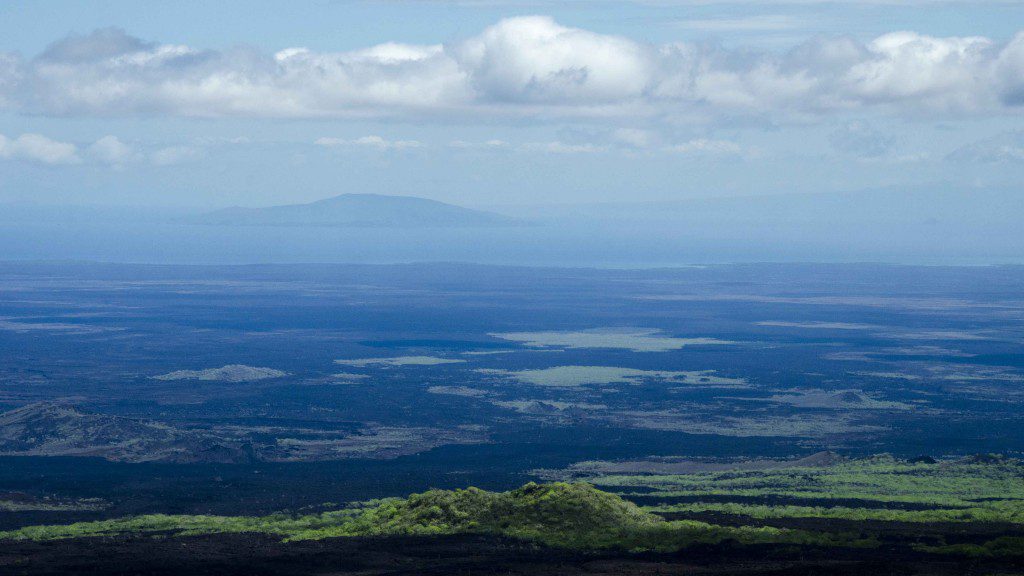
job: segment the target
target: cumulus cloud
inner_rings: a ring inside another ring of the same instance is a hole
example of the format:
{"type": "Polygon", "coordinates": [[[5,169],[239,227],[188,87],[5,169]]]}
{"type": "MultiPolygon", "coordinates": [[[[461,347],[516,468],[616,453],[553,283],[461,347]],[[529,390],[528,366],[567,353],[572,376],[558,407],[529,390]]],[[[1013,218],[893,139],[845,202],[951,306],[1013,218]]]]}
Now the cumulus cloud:
{"type": "Polygon", "coordinates": [[[1010,106],[1024,106],[1024,32],[1020,32],[1014,38],[999,54],[995,64],[995,72],[996,80],[1003,104],[1010,106]]]}
{"type": "Polygon", "coordinates": [[[686,142],[666,147],[667,151],[675,153],[688,154],[736,155],[742,153],[742,147],[735,142],[723,140],[697,139],[686,142]]]}
{"type": "Polygon", "coordinates": [[[424,143],[414,140],[389,140],[377,135],[371,135],[353,139],[346,139],[327,137],[318,138],[314,143],[318,145],[326,147],[347,146],[353,146],[373,148],[381,151],[392,150],[400,150],[423,147],[424,143]]]}
{"type": "Polygon", "coordinates": [[[244,145],[251,144],[252,140],[250,138],[242,136],[234,137],[216,137],[205,136],[195,138],[191,141],[195,144],[201,146],[237,145],[244,145]]]}
{"type": "Polygon", "coordinates": [[[51,165],[79,163],[81,160],[76,146],[71,143],[56,141],[41,135],[28,133],[20,135],[16,138],[8,138],[0,133],[0,159],[21,159],[51,165]]]}
{"type": "Polygon", "coordinates": [[[389,43],[346,52],[319,52],[296,47],[269,54],[252,49],[206,50],[188,46],[147,42],[114,29],[62,39],[31,60],[0,54],[0,105],[26,113],[72,115],[141,115],[277,117],[486,116],[577,116],[600,117],[675,116],[737,117],[751,115],[785,118],[876,108],[895,113],[944,115],[1017,113],[1024,105],[1024,33],[1003,44],[983,37],[935,37],[909,32],[889,33],[866,43],[849,38],[814,38],[783,54],[694,43],[649,44],[561,25],[546,16],[505,18],[470,38],[448,44],[420,45],[389,43]]]}
{"type": "Polygon", "coordinates": [[[590,143],[567,143],[559,141],[553,141],[549,142],[539,142],[523,144],[519,149],[529,152],[538,152],[554,154],[582,154],[604,152],[608,150],[609,147],[590,143]]]}
{"type": "Polygon", "coordinates": [[[158,166],[166,166],[178,164],[192,160],[198,157],[199,151],[197,148],[189,146],[170,146],[159,149],[153,152],[150,158],[151,162],[158,166]]]}
{"type": "Polygon", "coordinates": [[[1024,131],[1012,131],[959,147],[947,156],[947,160],[957,162],[980,163],[1024,163],[1024,131]]]}
{"type": "Polygon", "coordinates": [[[636,148],[646,148],[651,146],[657,139],[656,134],[651,131],[647,130],[632,128],[621,128],[614,131],[613,137],[616,142],[627,147],[636,148]]]}
{"type": "Polygon", "coordinates": [[[486,101],[561,104],[613,103],[640,97],[649,84],[653,71],[654,63],[650,49],[627,39],[560,26],[549,17],[534,16],[508,19],[484,30],[482,34],[452,48],[450,54],[465,72],[477,99],[486,101]]]}
{"type": "Polygon", "coordinates": [[[449,143],[449,147],[460,149],[476,149],[495,150],[507,148],[508,143],[499,139],[491,139],[481,142],[476,142],[460,140],[456,140],[449,143]]]}
{"type": "Polygon", "coordinates": [[[998,55],[991,40],[982,37],[940,38],[925,36],[911,32],[899,32],[878,37],[867,46],[871,58],[857,63],[846,72],[843,79],[850,87],[850,96],[868,102],[895,102],[909,100],[925,107],[968,110],[990,105],[989,99],[997,95],[978,92],[991,87],[990,68],[993,61],[998,55]]]}
{"type": "Polygon", "coordinates": [[[864,157],[877,157],[883,155],[891,149],[894,143],[894,138],[877,130],[864,121],[853,121],[844,124],[831,132],[828,137],[831,144],[837,151],[864,157]]]}
{"type": "Polygon", "coordinates": [[[806,25],[804,20],[795,16],[780,14],[768,14],[733,18],[696,19],[684,20],[674,23],[677,28],[707,32],[731,32],[772,31],[791,30],[806,25]]]}
{"type": "Polygon", "coordinates": [[[120,166],[135,160],[137,156],[136,152],[128,145],[115,136],[111,135],[107,135],[99,139],[88,147],[88,152],[89,156],[101,162],[116,166],[120,166]]]}
{"type": "Polygon", "coordinates": [[[14,94],[17,87],[22,81],[22,62],[17,55],[0,52],[0,110],[14,107],[14,94]]]}

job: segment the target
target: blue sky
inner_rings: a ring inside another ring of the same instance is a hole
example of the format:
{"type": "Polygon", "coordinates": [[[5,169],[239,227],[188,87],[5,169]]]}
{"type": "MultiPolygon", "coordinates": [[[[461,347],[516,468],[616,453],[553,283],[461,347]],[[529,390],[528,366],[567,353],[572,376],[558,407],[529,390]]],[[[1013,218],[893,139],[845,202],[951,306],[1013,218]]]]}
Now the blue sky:
{"type": "Polygon", "coordinates": [[[466,1],[458,2],[25,2],[0,5],[0,202],[189,206],[262,205],[307,201],[346,192],[412,194],[476,207],[515,204],[669,200],[706,197],[950,185],[965,189],[1020,187],[1024,164],[1024,2],[849,2],[804,0],[780,3],[652,0],[631,2],[466,1]]]}

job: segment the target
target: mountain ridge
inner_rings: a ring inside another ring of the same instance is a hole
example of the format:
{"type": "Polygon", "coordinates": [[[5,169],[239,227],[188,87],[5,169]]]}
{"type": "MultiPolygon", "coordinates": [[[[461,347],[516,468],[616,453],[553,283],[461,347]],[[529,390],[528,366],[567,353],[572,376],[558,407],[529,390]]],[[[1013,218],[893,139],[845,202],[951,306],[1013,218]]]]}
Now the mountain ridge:
{"type": "Polygon", "coordinates": [[[230,207],[192,217],[188,221],[195,224],[239,226],[237,225],[276,226],[364,227],[424,228],[513,226],[523,224],[521,220],[491,212],[476,210],[416,196],[409,196],[348,193],[308,203],[281,205],[260,208],[230,207]]]}

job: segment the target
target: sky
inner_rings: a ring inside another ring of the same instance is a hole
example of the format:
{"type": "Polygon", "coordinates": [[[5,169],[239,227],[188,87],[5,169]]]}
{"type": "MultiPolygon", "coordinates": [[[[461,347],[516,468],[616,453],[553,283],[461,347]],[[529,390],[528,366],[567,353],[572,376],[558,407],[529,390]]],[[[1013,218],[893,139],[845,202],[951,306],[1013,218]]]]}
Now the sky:
{"type": "Polygon", "coordinates": [[[0,3],[0,202],[213,208],[306,202],[343,193],[405,194],[479,207],[606,202],[642,202],[757,195],[911,188],[1018,189],[1024,175],[1024,1],[767,1],[665,0],[553,2],[542,0],[236,2],[52,2],[0,3]]]}

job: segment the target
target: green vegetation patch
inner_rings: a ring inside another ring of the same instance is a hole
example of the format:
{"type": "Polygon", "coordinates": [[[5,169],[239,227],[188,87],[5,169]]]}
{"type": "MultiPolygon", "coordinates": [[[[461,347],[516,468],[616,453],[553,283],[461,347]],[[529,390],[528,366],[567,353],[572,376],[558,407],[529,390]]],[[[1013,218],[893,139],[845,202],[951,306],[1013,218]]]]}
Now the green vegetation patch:
{"type": "Polygon", "coordinates": [[[942,462],[926,461],[910,462],[887,456],[843,462],[827,467],[781,468],[767,470],[710,472],[678,475],[607,475],[588,479],[596,485],[628,493],[642,494],[647,498],[664,498],[665,503],[647,509],[661,513],[694,514],[710,512],[761,519],[802,518],[824,518],[854,520],[881,520],[899,522],[991,522],[1024,524],[1024,465],[1019,460],[990,456],[942,462]]]}
{"type": "Polygon", "coordinates": [[[981,557],[1024,556],[1024,537],[1004,536],[987,541],[981,544],[966,543],[934,545],[919,545],[914,547],[917,551],[941,554],[946,554],[962,556],[981,557]]]}
{"type": "Polygon", "coordinates": [[[257,517],[186,516],[152,515],[57,526],[36,526],[0,533],[0,539],[46,540],[135,534],[190,535],[241,532],[270,534],[289,541],[340,537],[437,536],[457,534],[482,534],[514,538],[549,546],[579,550],[674,551],[696,544],[734,543],[824,547],[877,547],[882,540],[926,553],[982,557],[1024,555],[1024,463],[1000,457],[979,457],[945,462],[900,460],[882,456],[823,465],[673,474],[595,474],[591,480],[599,486],[616,488],[625,498],[584,483],[531,483],[509,492],[490,492],[474,488],[459,490],[433,490],[401,499],[388,499],[317,514],[279,514],[257,517]],[[627,498],[654,504],[643,508],[627,498]]]}
{"type": "Polygon", "coordinates": [[[234,517],[183,515],[152,515],[58,526],[36,526],[0,533],[0,539],[41,540],[145,534],[193,535],[236,532],[264,533],[280,536],[287,541],[359,536],[442,535],[466,533],[488,534],[522,539],[556,547],[585,550],[608,549],[672,551],[697,543],[716,543],[728,540],[746,544],[775,543],[827,546],[874,546],[873,540],[843,534],[821,534],[771,527],[728,527],[693,521],[667,521],[613,494],[600,491],[587,484],[570,483],[530,484],[509,492],[495,493],[472,488],[452,491],[433,490],[404,499],[383,500],[361,507],[304,516],[281,514],[259,517],[234,517]]]}

